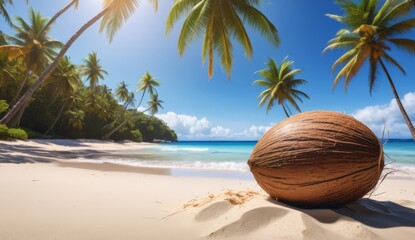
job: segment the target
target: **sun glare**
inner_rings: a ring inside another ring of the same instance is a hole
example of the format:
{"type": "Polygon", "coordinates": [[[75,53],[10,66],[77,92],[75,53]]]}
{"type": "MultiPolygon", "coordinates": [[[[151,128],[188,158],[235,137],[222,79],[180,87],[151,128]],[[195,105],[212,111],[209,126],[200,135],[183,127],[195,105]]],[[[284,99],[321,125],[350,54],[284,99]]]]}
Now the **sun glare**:
{"type": "Polygon", "coordinates": [[[95,11],[101,9],[103,4],[103,0],[90,0],[88,1],[80,1],[79,3],[79,7],[84,7],[90,10],[91,11],[95,11]]]}

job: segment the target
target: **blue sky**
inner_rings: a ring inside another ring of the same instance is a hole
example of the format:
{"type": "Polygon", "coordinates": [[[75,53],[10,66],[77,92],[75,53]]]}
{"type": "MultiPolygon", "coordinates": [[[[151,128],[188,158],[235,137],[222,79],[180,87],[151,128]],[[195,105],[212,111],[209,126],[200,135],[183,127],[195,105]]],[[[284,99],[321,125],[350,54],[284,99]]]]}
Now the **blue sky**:
{"type": "MultiPolygon", "coordinates": [[[[207,64],[202,65],[201,56],[201,39],[194,41],[185,52],[184,56],[180,57],[177,50],[177,40],[181,25],[180,21],[167,37],[165,33],[165,21],[174,0],[162,0],[156,14],[147,1],[143,1],[133,16],[126,22],[110,44],[105,35],[98,32],[99,24],[95,25],[86,31],[71,48],[68,53],[74,63],[80,64],[89,52],[96,51],[104,68],[109,74],[103,82],[114,90],[119,82],[125,81],[133,91],[136,87],[137,81],[147,70],[160,81],[159,96],[165,103],[158,116],[167,122],[178,134],[181,140],[209,140],[258,139],[269,127],[285,118],[282,108],[275,106],[267,115],[264,108],[259,109],[257,96],[263,90],[251,83],[260,77],[254,72],[265,67],[265,63],[270,56],[279,62],[286,56],[295,62],[294,67],[303,70],[297,77],[307,80],[308,84],[300,88],[310,96],[311,100],[307,100],[300,106],[303,111],[322,110],[331,110],[353,115],[368,125],[378,136],[385,124],[392,137],[411,137],[396,107],[390,87],[382,73],[379,74],[379,80],[371,96],[369,92],[367,78],[368,72],[366,67],[352,81],[346,93],[342,83],[332,92],[332,82],[334,77],[331,73],[331,65],[342,52],[334,50],[323,55],[322,50],[342,25],[326,17],[326,13],[340,14],[341,10],[330,0],[311,1],[307,0],[269,0],[260,9],[278,28],[282,46],[276,49],[257,33],[250,30],[251,39],[254,49],[253,59],[247,59],[239,45],[234,44],[234,63],[230,81],[216,58],[214,78],[209,79],[207,75],[207,64]]],[[[61,17],[53,27],[50,35],[65,43],[78,28],[101,9],[101,0],[80,0],[79,10],[71,9],[61,17]]],[[[391,75],[402,98],[412,119],[415,119],[415,57],[397,50],[392,54],[409,73],[404,76],[390,67],[391,75]]],[[[14,7],[8,6],[10,15],[27,18],[29,5],[40,11],[45,16],[51,16],[68,2],[67,0],[52,1],[42,0],[30,1],[28,7],[23,1],[15,1],[14,7]]],[[[1,28],[8,34],[14,33],[0,20],[1,28]]],[[[411,33],[406,37],[415,38],[415,33],[411,33]]]]}

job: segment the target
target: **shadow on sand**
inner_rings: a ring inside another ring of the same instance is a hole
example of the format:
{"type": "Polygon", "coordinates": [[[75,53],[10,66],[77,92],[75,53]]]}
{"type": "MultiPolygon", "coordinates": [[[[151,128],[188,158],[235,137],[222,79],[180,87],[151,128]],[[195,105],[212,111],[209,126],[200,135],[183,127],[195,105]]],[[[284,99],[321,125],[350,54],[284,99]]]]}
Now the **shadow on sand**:
{"type": "MultiPolygon", "coordinates": [[[[380,229],[399,227],[415,227],[415,209],[403,206],[394,202],[388,201],[379,201],[371,199],[361,199],[359,200],[339,208],[317,209],[304,209],[295,207],[276,201],[269,197],[268,201],[289,208],[305,213],[318,221],[325,224],[333,223],[345,217],[353,219],[367,226],[380,229]]],[[[413,203],[408,201],[408,204],[415,204],[413,203]]]]}
{"type": "MultiPolygon", "coordinates": [[[[8,145],[0,141],[0,163],[20,164],[33,163],[50,163],[59,161],[58,166],[63,167],[86,169],[109,172],[109,171],[142,173],[160,175],[171,175],[170,169],[154,168],[145,168],[118,164],[114,164],[106,162],[100,163],[63,161],[60,160],[90,159],[94,159],[94,160],[111,158],[120,159],[132,159],[141,158],[148,159],[151,157],[144,153],[136,153],[132,154],[114,151],[115,150],[97,150],[87,149],[67,151],[62,151],[47,149],[41,147],[31,146],[8,145]]],[[[69,140],[53,140],[53,145],[72,146],[86,146],[79,143],[69,140]]],[[[89,143],[94,140],[88,140],[89,143]]],[[[41,143],[44,144],[43,140],[41,143]]]]}
{"type": "MultiPolygon", "coordinates": [[[[34,146],[30,147],[29,146],[9,145],[5,144],[0,141],[0,163],[12,163],[16,164],[40,162],[45,163],[51,162],[55,159],[64,160],[64,159],[85,158],[95,158],[104,155],[102,151],[87,150],[67,151],[54,151],[46,150],[42,148],[34,146]]],[[[62,141],[61,144],[65,144],[62,141]]]]}

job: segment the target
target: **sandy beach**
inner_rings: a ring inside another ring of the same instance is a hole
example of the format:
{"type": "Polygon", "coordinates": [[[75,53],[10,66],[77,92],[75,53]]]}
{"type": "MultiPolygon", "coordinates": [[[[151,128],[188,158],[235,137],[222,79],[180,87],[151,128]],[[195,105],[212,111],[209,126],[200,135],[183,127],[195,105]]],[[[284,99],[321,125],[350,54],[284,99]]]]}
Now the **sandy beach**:
{"type": "MultiPolygon", "coordinates": [[[[106,163],[102,164],[84,163],[76,160],[82,156],[100,153],[123,148],[139,148],[147,145],[134,143],[114,143],[84,140],[75,141],[65,140],[52,140],[48,141],[0,142],[0,240],[65,239],[243,239],[412,239],[415,234],[415,181],[410,178],[388,178],[383,182],[370,199],[363,199],[343,207],[334,209],[301,209],[285,205],[270,198],[259,187],[255,181],[216,177],[173,176],[169,169],[142,168],[106,163]]],[[[232,172],[223,172],[224,177],[232,172]]]]}

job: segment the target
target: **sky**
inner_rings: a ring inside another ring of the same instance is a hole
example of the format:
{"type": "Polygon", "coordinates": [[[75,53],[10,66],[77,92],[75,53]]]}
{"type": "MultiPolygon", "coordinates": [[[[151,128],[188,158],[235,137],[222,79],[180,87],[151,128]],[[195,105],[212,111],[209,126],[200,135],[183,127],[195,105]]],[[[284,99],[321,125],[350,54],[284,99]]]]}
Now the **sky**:
{"type": "MultiPolygon", "coordinates": [[[[267,114],[265,108],[258,108],[258,96],[264,89],[253,85],[253,81],[261,78],[256,72],[264,67],[269,58],[273,58],[278,63],[287,56],[289,60],[295,61],[293,67],[303,70],[296,77],[307,80],[307,84],[298,89],[310,95],[310,99],[299,105],[302,111],[327,110],[340,112],[351,115],[366,124],[380,137],[384,127],[391,138],[410,138],[411,136],[398,109],[388,82],[382,71],[373,92],[369,93],[367,64],[345,89],[343,80],[333,91],[332,84],[335,77],[331,71],[331,65],[343,53],[339,50],[322,53],[328,42],[343,25],[325,16],[326,13],[339,14],[343,13],[333,0],[268,0],[259,8],[277,28],[282,43],[277,49],[257,32],[248,27],[254,53],[250,60],[246,57],[240,45],[234,41],[234,62],[230,80],[219,63],[219,59],[215,59],[214,77],[209,78],[207,72],[207,62],[202,65],[201,52],[202,39],[196,39],[186,50],[182,57],[177,50],[177,42],[183,20],[178,21],[170,34],[166,35],[165,27],[166,19],[175,0],[160,0],[159,9],[156,14],[148,1],[143,0],[135,12],[117,33],[110,44],[105,34],[99,33],[99,22],[87,30],[72,46],[67,54],[75,64],[82,64],[86,56],[93,51],[97,52],[103,68],[109,73],[103,82],[113,90],[122,80],[127,83],[131,91],[135,91],[138,79],[147,71],[160,81],[159,98],[165,102],[157,115],[176,131],[180,140],[257,140],[272,126],[286,118],[281,106],[276,105],[267,114]]],[[[83,24],[100,11],[102,0],[80,0],[79,8],[70,10],[57,20],[50,33],[51,37],[66,42],[83,24]]],[[[405,76],[388,66],[398,92],[411,119],[415,119],[415,56],[394,49],[392,56],[400,62],[407,72],[405,76]]],[[[30,6],[41,12],[43,16],[51,17],[70,0],[32,0],[28,6],[23,0],[15,0],[14,6],[7,6],[10,15],[27,18],[30,6]]],[[[0,29],[11,35],[15,33],[0,18],[0,29]]],[[[415,32],[404,35],[415,40],[415,32]]]]}

